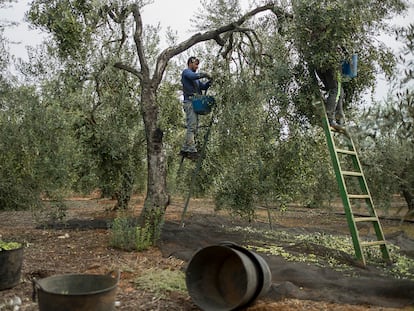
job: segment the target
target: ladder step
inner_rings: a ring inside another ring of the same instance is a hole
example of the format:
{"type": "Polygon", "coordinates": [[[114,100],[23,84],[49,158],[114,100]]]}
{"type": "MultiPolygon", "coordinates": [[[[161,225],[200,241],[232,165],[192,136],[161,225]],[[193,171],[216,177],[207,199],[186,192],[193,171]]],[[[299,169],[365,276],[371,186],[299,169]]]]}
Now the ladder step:
{"type": "Polygon", "coordinates": [[[349,199],[369,199],[371,198],[370,195],[366,194],[348,194],[349,199]]]}
{"type": "Polygon", "coordinates": [[[357,153],[353,150],[339,149],[335,149],[337,153],[339,153],[351,155],[357,155],[357,153]]]}
{"type": "Polygon", "coordinates": [[[366,242],[362,242],[359,244],[363,247],[367,247],[379,245],[386,245],[386,241],[382,240],[378,241],[374,241],[366,242]]]}
{"type": "Polygon", "coordinates": [[[360,172],[350,171],[342,171],[342,174],[348,176],[362,177],[364,175],[360,172]]]}
{"type": "Polygon", "coordinates": [[[354,220],[356,222],[378,222],[378,218],[377,217],[373,217],[368,216],[364,217],[355,217],[354,220]]]}

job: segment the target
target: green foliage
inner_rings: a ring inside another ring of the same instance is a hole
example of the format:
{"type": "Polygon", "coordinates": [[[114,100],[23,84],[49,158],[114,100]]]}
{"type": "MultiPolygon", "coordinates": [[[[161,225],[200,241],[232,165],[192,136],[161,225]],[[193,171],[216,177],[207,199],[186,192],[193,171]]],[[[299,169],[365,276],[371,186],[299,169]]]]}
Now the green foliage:
{"type": "Polygon", "coordinates": [[[140,251],[148,249],[150,246],[154,245],[154,241],[153,232],[151,225],[147,223],[143,226],[138,225],[135,220],[128,217],[123,216],[119,216],[112,222],[111,230],[110,245],[114,247],[129,251],[135,250],[140,251]]]}
{"type": "MultiPolygon", "coordinates": [[[[373,83],[377,63],[388,75],[392,70],[396,59],[387,50],[376,44],[375,36],[384,26],[383,19],[404,10],[404,1],[396,0],[379,1],[295,0],[280,8],[294,14],[264,14],[247,22],[239,30],[228,33],[196,50],[204,61],[205,71],[211,72],[215,79],[213,88],[218,104],[206,157],[195,190],[198,195],[213,194],[220,208],[228,208],[236,214],[252,219],[256,203],[275,202],[282,206],[294,200],[315,207],[332,198],[337,191],[327,155],[323,134],[312,126],[318,121],[311,103],[315,85],[310,73],[311,67],[336,66],[346,55],[337,55],[336,46],[341,45],[351,52],[358,52],[360,60],[359,78],[347,84],[348,108],[354,104],[361,92],[373,83]],[[216,46],[222,40],[226,40],[224,45],[216,46]]],[[[26,65],[26,72],[42,78],[38,80],[41,97],[36,99],[40,104],[6,113],[2,117],[3,135],[18,139],[2,141],[2,149],[14,151],[3,155],[7,169],[1,172],[0,193],[11,194],[27,191],[27,200],[18,199],[22,206],[43,194],[58,197],[63,188],[86,192],[100,187],[104,195],[116,198],[119,207],[126,208],[133,191],[145,191],[146,169],[146,135],[142,121],[141,82],[113,68],[114,63],[121,61],[144,70],[137,65],[137,55],[132,41],[126,38],[133,26],[127,1],[108,2],[72,0],[34,0],[28,17],[34,25],[46,30],[53,36],[51,42],[36,64],[26,65]],[[13,121],[11,129],[6,121],[10,116],[13,121]],[[23,129],[28,138],[17,135],[23,129]],[[16,168],[11,163],[24,163],[16,168]],[[48,68],[43,63],[54,64],[48,68]]],[[[180,70],[170,64],[163,83],[154,87],[157,102],[153,110],[160,113],[152,122],[163,130],[170,179],[175,178],[177,153],[184,134],[182,108],[176,93],[180,70]]],[[[241,15],[238,1],[220,1],[203,2],[206,12],[197,16],[199,29],[210,30],[232,21],[241,15]]],[[[143,27],[144,56],[152,71],[159,52],[158,27],[143,27]]],[[[127,248],[149,235],[145,230],[137,235],[134,225],[124,223],[127,248]]],[[[209,119],[201,118],[202,127],[209,119]]],[[[158,225],[153,228],[154,234],[159,231],[158,225]]]]}
{"type": "MultiPolygon", "coordinates": [[[[41,0],[33,2],[28,18],[36,26],[45,30],[51,34],[54,40],[48,49],[64,67],[58,74],[59,81],[63,81],[59,88],[52,90],[50,96],[61,96],[65,99],[60,103],[75,116],[71,121],[78,141],[77,152],[81,156],[74,167],[78,177],[74,187],[76,191],[89,192],[97,188],[101,188],[103,196],[108,196],[117,199],[116,208],[127,208],[132,192],[145,190],[146,175],[145,170],[145,136],[140,118],[139,84],[133,77],[113,67],[114,63],[122,59],[132,59],[136,58],[129,42],[125,42],[125,30],[130,24],[126,21],[128,6],[122,1],[108,4],[97,1],[46,1],[41,0]]],[[[146,27],[144,36],[147,43],[146,50],[148,57],[158,52],[157,46],[159,42],[156,27],[146,27]]]]}
{"type": "MultiPolygon", "coordinates": [[[[268,35],[263,37],[262,45],[270,54],[258,59],[251,55],[246,60],[251,66],[231,64],[230,68],[235,72],[227,72],[228,68],[226,63],[216,62],[218,78],[214,85],[214,90],[217,94],[217,121],[214,125],[205,167],[208,185],[212,185],[217,208],[227,208],[234,214],[253,220],[256,204],[267,203],[283,206],[290,202],[294,201],[313,206],[320,206],[325,200],[329,200],[337,192],[331,170],[323,133],[312,129],[295,104],[296,94],[292,89],[296,84],[293,64],[289,58],[288,46],[284,46],[280,35],[262,28],[261,32],[268,35]]],[[[305,104],[312,109],[311,101],[305,104]]]]}
{"type": "Polygon", "coordinates": [[[18,249],[22,247],[22,244],[17,242],[7,242],[0,240],[0,252],[4,250],[9,250],[18,249]]]}
{"type": "Polygon", "coordinates": [[[142,272],[141,276],[138,277],[135,281],[136,286],[140,289],[149,291],[153,293],[158,297],[165,298],[166,294],[173,292],[178,292],[182,294],[186,294],[187,290],[185,282],[185,276],[184,272],[175,270],[165,269],[152,268],[142,272]]]}
{"type": "Polygon", "coordinates": [[[224,25],[230,23],[240,17],[240,5],[239,1],[235,0],[230,0],[225,1],[221,0],[209,1],[203,0],[202,3],[203,10],[196,13],[196,14],[191,20],[194,26],[201,30],[207,31],[224,25]]]}
{"type": "Polygon", "coordinates": [[[34,25],[42,28],[52,33],[58,43],[60,54],[65,58],[70,55],[75,56],[75,55],[82,56],[88,52],[88,45],[97,22],[98,15],[96,10],[95,1],[73,0],[69,1],[57,0],[54,1],[42,0],[33,1],[27,17],[32,21],[34,25]]]}
{"type": "Polygon", "coordinates": [[[399,38],[404,44],[404,55],[399,59],[403,68],[397,76],[400,80],[393,83],[398,90],[395,94],[389,94],[388,98],[382,103],[378,103],[374,106],[366,108],[362,113],[359,132],[365,141],[363,148],[364,163],[367,168],[367,175],[372,182],[371,190],[378,201],[386,210],[389,206],[394,194],[399,193],[405,198],[408,209],[414,209],[414,176],[410,173],[414,168],[414,106],[412,85],[413,77],[414,61],[409,57],[413,55],[413,39],[414,28],[412,24],[397,32],[399,38]]]}
{"type": "Polygon", "coordinates": [[[312,68],[328,68],[337,67],[343,59],[344,55],[339,54],[336,47],[340,46],[349,51],[362,52],[364,48],[369,48],[370,53],[375,51],[372,40],[374,35],[378,34],[379,29],[386,28],[383,19],[390,16],[395,13],[399,13],[405,9],[405,2],[393,0],[383,1],[370,1],[370,3],[359,1],[348,1],[326,0],[321,1],[311,0],[297,0],[292,2],[295,15],[295,33],[294,38],[299,51],[303,57],[309,64],[312,68]]]}
{"type": "Polygon", "coordinates": [[[67,210],[68,208],[64,201],[51,201],[43,204],[39,206],[32,208],[32,216],[35,222],[40,226],[46,226],[51,223],[64,222],[67,215],[67,210]]]}
{"type": "Polygon", "coordinates": [[[395,194],[401,194],[404,186],[413,191],[413,182],[411,174],[407,174],[413,167],[413,145],[406,141],[399,141],[394,137],[380,137],[374,139],[370,138],[362,145],[361,160],[365,171],[366,177],[370,182],[370,190],[377,206],[387,211],[390,207],[395,194]]]}
{"type": "Polygon", "coordinates": [[[239,157],[233,167],[233,174],[229,173],[223,176],[223,184],[219,187],[215,196],[215,201],[217,209],[220,209],[226,207],[230,209],[233,213],[246,218],[250,221],[254,219],[256,189],[254,188],[258,184],[253,181],[257,181],[257,171],[253,172],[254,168],[250,165],[246,165],[247,159],[249,157],[239,157]]]}
{"type": "Polygon", "coordinates": [[[126,76],[117,71],[109,70],[101,73],[97,91],[99,97],[95,109],[89,118],[79,120],[76,130],[83,149],[88,159],[94,163],[95,173],[99,180],[97,186],[101,189],[104,196],[111,196],[117,199],[117,207],[126,208],[134,188],[140,190],[144,188],[145,175],[143,166],[145,157],[145,151],[143,127],[139,121],[139,112],[129,92],[129,82],[126,76]],[[119,84],[123,87],[115,87],[119,84]]]}
{"type": "Polygon", "coordinates": [[[134,250],[140,251],[145,250],[152,246],[154,246],[160,237],[163,223],[163,215],[162,211],[156,210],[154,212],[145,214],[138,219],[131,216],[124,212],[114,219],[111,228],[111,232],[110,245],[114,247],[129,251],[134,250]]]}
{"type": "MultiPolygon", "coordinates": [[[[8,65],[10,56],[8,52],[6,43],[7,41],[3,36],[3,31],[0,26],[0,53],[0,72],[4,72],[8,65]]],[[[2,73],[0,80],[2,83],[4,78],[2,73]]]]}
{"type": "Polygon", "coordinates": [[[352,100],[357,100],[365,89],[374,87],[378,67],[389,77],[392,74],[396,63],[396,58],[390,49],[383,44],[378,44],[377,37],[381,31],[389,30],[384,20],[404,11],[406,7],[405,1],[399,0],[393,0],[381,1],[375,0],[367,2],[359,1],[349,1],[327,0],[320,1],[296,0],[292,2],[295,16],[292,31],[294,43],[300,57],[299,68],[298,72],[303,75],[300,79],[309,79],[305,87],[300,93],[302,98],[308,98],[313,92],[308,92],[311,88],[308,83],[315,83],[312,78],[313,72],[316,68],[339,68],[341,62],[345,59],[349,59],[352,53],[357,53],[359,58],[358,78],[347,83],[345,91],[347,98],[346,108],[352,107],[352,100]]]}
{"type": "Polygon", "coordinates": [[[56,105],[40,102],[32,88],[22,87],[18,88],[12,88],[2,97],[3,105],[3,110],[0,116],[1,139],[0,148],[0,160],[2,164],[0,168],[1,181],[0,186],[0,209],[24,209],[36,207],[41,205],[41,195],[56,199],[61,198],[62,190],[71,185],[72,177],[68,169],[72,164],[71,146],[72,142],[67,126],[63,111],[56,105]]]}

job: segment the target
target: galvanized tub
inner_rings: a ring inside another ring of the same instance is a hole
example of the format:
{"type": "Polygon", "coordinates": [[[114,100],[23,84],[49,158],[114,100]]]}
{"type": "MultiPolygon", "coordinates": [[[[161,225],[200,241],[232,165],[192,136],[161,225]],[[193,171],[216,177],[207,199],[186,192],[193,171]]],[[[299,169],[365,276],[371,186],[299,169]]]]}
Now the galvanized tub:
{"type": "Polygon", "coordinates": [[[238,309],[248,305],[256,299],[264,294],[269,290],[271,283],[271,272],[265,260],[259,255],[233,243],[229,242],[224,242],[217,245],[209,246],[196,252],[188,264],[186,271],[186,285],[193,302],[203,310],[208,311],[226,311],[238,309]]]}
{"type": "Polygon", "coordinates": [[[33,280],[34,292],[34,299],[37,294],[39,309],[41,311],[111,311],[115,310],[115,301],[116,291],[120,275],[119,272],[111,272],[106,275],[82,274],[77,274],[57,275],[38,280],[33,280]]]}

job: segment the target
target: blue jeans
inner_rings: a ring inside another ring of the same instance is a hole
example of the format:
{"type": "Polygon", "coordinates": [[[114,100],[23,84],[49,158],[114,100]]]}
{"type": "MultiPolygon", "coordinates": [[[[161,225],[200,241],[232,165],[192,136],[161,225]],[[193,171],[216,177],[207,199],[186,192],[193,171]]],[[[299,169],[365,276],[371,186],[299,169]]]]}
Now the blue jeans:
{"type": "Polygon", "coordinates": [[[198,115],[194,112],[191,100],[185,100],[183,103],[183,108],[185,112],[186,116],[186,132],[185,141],[181,150],[185,152],[197,152],[197,150],[195,142],[195,137],[197,133],[198,123],[198,115]]]}

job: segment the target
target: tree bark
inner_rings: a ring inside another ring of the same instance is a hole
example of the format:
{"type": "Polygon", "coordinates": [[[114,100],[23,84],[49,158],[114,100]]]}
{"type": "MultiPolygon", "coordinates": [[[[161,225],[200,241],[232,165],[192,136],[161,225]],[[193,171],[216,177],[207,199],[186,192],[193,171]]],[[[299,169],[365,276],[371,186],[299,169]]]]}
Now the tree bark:
{"type": "Polygon", "coordinates": [[[414,211],[414,197],[409,190],[405,189],[403,189],[402,192],[404,198],[407,204],[408,210],[408,212],[414,211]]]}
{"type": "Polygon", "coordinates": [[[147,146],[147,168],[148,172],[147,183],[147,192],[143,210],[140,217],[141,225],[149,225],[154,231],[154,235],[158,236],[163,219],[165,210],[169,202],[166,184],[167,168],[165,151],[163,147],[163,131],[157,126],[158,122],[158,107],[156,103],[156,90],[149,84],[143,82],[142,93],[142,110],[146,134],[147,146]]]}

